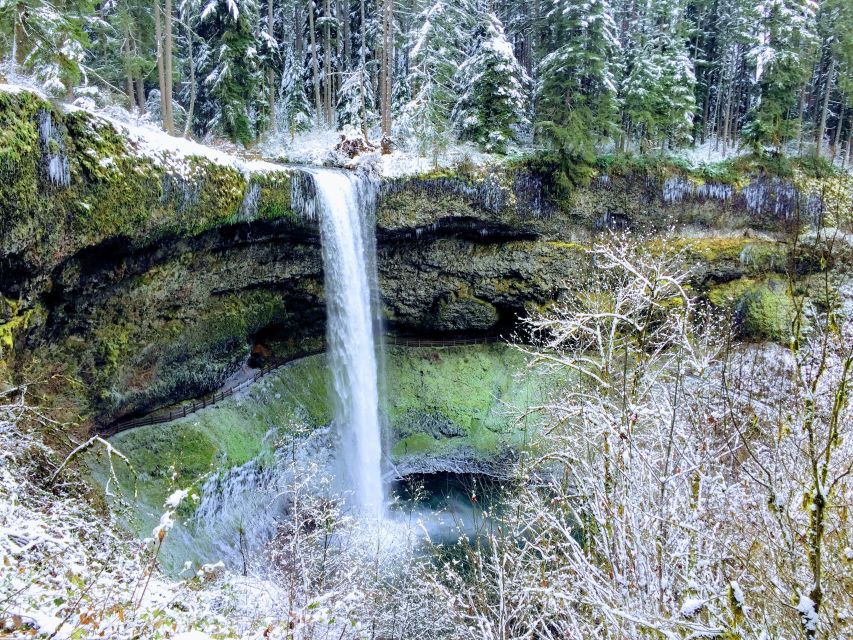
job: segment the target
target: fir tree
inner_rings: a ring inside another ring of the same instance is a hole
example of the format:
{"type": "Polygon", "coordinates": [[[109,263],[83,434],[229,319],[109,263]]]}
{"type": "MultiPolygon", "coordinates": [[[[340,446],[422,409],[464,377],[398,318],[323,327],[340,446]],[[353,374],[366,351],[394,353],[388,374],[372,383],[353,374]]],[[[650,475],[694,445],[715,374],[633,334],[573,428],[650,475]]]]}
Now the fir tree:
{"type": "Polygon", "coordinates": [[[288,49],[285,56],[279,92],[279,100],[277,104],[279,124],[287,129],[292,137],[295,132],[302,131],[309,129],[312,123],[310,103],[305,92],[305,70],[302,61],[296,57],[292,49],[288,49]]]}
{"type": "Polygon", "coordinates": [[[748,139],[759,152],[762,144],[780,148],[787,141],[796,137],[800,131],[803,93],[813,62],[815,43],[815,22],[814,5],[808,0],[771,0],[763,5],[762,38],[763,42],[754,53],[756,60],[759,93],[757,102],[751,112],[748,126],[745,132],[748,139]]]}
{"type": "Polygon", "coordinates": [[[619,47],[611,8],[608,0],[549,0],[547,13],[548,33],[546,47],[552,50],[539,62],[537,92],[539,131],[555,145],[564,149],[588,150],[603,136],[609,136],[616,128],[617,100],[617,54],[619,47]]]}
{"type": "Polygon", "coordinates": [[[676,1],[660,0],[650,6],[645,24],[636,29],[632,48],[626,61],[627,74],[623,83],[622,98],[627,138],[635,137],[644,142],[658,142],[663,149],[668,143],[677,146],[690,142],[695,110],[695,75],[692,61],[688,53],[681,8],[676,1]]]}
{"type": "Polygon", "coordinates": [[[198,32],[206,40],[206,46],[201,48],[198,61],[199,76],[201,80],[200,105],[199,113],[201,129],[208,132],[219,131],[233,141],[248,144],[255,136],[256,129],[253,114],[258,91],[261,86],[255,33],[258,20],[258,8],[255,0],[209,0],[200,13],[198,32]]]}
{"type": "Polygon", "coordinates": [[[367,70],[360,65],[351,71],[345,74],[339,93],[339,98],[337,106],[338,124],[345,127],[351,127],[364,132],[376,123],[376,119],[372,110],[369,106],[373,105],[375,101],[371,80],[367,70]]]}
{"type": "Polygon", "coordinates": [[[58,97],[71,94],[71,88],[82,78],[82,65],[89,40],[84,28],[93,11],[92,3],[88,0],[70,0],[60,3],[55,3],[48,0],[2,0],[0,4],[0,18],[4,26],[4,39],[8,44],[7,52],[13,64],[19,71],[33,73],[40,82],[47,93],[58,97]]]}
{"type": "Polygon", "coordinates": [[[500,153],[505,152],[508,142],[522,139],[529,129],[528,95],[529,79],[515,58],[512,47],[506,38],[502,24],[494,13],[488,13],[478,25],[476,33],[476,44],[470,56],[459,68],[456,75],[456,83],[465,89],[453,113],[453,120],[462,138],[478,142],[487,150],[500,153]]]}
{"type": "Polygon", "coordinates": [[[398,132],[402,137],[414,139],[416,148],[423,154],[430,152],[435,156],[449,144],[452,134],[450,120],[451,112],[458,98],[454,85],[454,75],[465,56],[460,48],[457,28],[460,23],[461,16],[456,8],[444,0],[437,0],[426,7],[419,15],[417,21],[419,27],[413,34],[410,55],[411,67],[408,82],[412,96],[402,108],[397,123],[398,132]]]}

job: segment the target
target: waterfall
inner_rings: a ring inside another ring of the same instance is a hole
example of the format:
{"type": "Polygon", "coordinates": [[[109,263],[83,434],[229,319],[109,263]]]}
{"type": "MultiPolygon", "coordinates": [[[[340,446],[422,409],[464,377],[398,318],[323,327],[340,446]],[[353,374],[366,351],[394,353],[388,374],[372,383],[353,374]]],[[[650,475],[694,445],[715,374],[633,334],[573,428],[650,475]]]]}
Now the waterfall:
{"type": "Polygon", "coordinates": [[[336,399],[336,423],[340,432],[339,460],[343,487],[352,493],[355,507],[362,516],[374,519],[382,518],[385,497],[381,469],[381,438],[376,343],[376,306],[377,298],[374,221],[377,185],[374,180],[345,171],[309,169],[314,189],[313,213],[320,221],[327,315],[327,349],[336,399]]]}

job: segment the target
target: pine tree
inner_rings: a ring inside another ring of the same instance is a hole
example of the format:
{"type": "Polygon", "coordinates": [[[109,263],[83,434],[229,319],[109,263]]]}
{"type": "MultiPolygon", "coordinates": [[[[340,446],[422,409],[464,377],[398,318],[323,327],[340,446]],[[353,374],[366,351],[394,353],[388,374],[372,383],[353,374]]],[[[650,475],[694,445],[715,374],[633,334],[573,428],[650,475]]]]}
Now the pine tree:
{"type": "Polygon", "coordinates": [[[623,82],[622,92],[623,110],[627,140],[634,136],[644,142],[659,142],[662,149],[668,144],[679,146],[690,142],[695,110],[695,72],[687,48],[682,8],[677,1],[660,0],[650,3],[643,26],[635,25],[633,44],[626,62],[627,74],[623,82]]]}
{"type": "Polygon", "coordinates": [[[487,151],[505,153],[508,142],[521,140],[529,130],[528,95],[530,80],[515,58],[511,45],[507,40],[502,24],[495,14],[487,13],[477,26],[475,34],[476,44],[471,54],[459,68],[456,75],[456,84],[464,89],[453,113],[452,119],[462,138],[480,143],[487,151]]]}
{"type": "Polygon", "coordinates": [[[279,124],[287,129],[292,137],[295,132],[307,130],[312,126],[311,114],[312,110],[307,96],[305,92],[305,70],[302,60],[297,57],[292,49],[288,49],[285,58],[283,67],[277,107],[279,124]]]}
{"type": "Polygon", "coordinates": [[[247,144],[255,138],[256,126],[253,115],[262,81],[259,69],[255,32],[258,21],[258,7],[255,0],[208,0],[200,13],[198,31],[207,43],[199,52],[198,69],[201,82],[199,100],[199,122],[201,130],[207,132],[219,132],[234,141],[247,144]]]}
{"type": "Polygon", "coordinates": [[[548,52],[539,63],[537,93],[539,132],[556,146],[566,149],[572,148],[587,151],[599,140],[612,134],[616,128],[617,104],[617,55],[620,45],[617,39],[612,10],[608,0],[548,0],[546,17],[548,28],[546,47],[548,52]]]}
{"type": "Polygon", "coordinates": [[[450,143],[452,135],[450,120],[452,110],[458,99],[455,89],[454,74],[464,59],[464,53],[460,47],[458,26],[462,20],[460,12],[445,0],[438,0],[429,4],[416,18],[417,28],[413,31],[410,54],[411,71],[408,80],[411,97],[402,108],[396,126],[400,137],[414,139],[416,148],[423,154],[431,152],[435,157],[450,143]]]}
{"type": "Polygon", "coordinates": [[[59,4],[48,0],[7,0],[0,3],[0,16],[2,23],[10,28],[4,39],[8,42],[8,52],[13,63],[20,71],[33,73],[40,82],[47,93],[57,97],[70,95],[73,85],[79,81],[82,75],[82,64],[89,41],[84,29],[87,19],[93,12],[91,0],[67,0],[59,4]]]}
{"type": "Polygon", "coordinates": [[[351,71],[345,74],[339,93],[339,98],[337,106],[338,124],[343,127],[351,127],[363,132],[370,129],[377,121],[375,114],[372,109],[368,109],[368,105],[373,105],[375,100],[368,70],[360,65],[351,71]]]}
{"type": "Polygon", "coordinates": [[[768,145],[781,149],[783,144],[797,136],[801,127],[801,114],[805,98],[805,86],[812,68],[815,45],[815,22],[814,5],[808,0],[771,0],[763,5],[762,35],[763,43],[755,52],[759,94],[757,102],[751,112],[748,126],[745,134],[759,152],[762,145],[768,145]]]}

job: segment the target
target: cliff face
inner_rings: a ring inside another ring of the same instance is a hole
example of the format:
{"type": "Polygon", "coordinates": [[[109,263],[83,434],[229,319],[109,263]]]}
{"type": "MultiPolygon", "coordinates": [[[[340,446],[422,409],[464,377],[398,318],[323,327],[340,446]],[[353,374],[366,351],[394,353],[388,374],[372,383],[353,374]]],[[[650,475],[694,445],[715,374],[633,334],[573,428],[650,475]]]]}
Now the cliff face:
{"type": "MultiPolygon", "coordinates": [[[[0,95],[0,379],[36,380],[59,375],[82,382],[74,401],[82,412],[104,423],[216,389],[257,346],[260,353],[284,357],[319,346],[324,329],[323,278],[317,226],[293,213],[291,171],[285,167],[235,167],[198,157],[149,157],[108,124],[81,112],[66,113],[28,93],[0,95]]],[[[736,235],[680,240],[694,262],[696,286],[707,290],[749,275],[756,287],[786,266],[786,246],[772,239],[747,238],[743,228],[781,231],[794,220],[787,184],[763,175],[739,185],[705,183],[679,176],[604,175],[574,195],[571,205],[558,207],[544,197],[544,178],[515,167],[478,177],[443,174],[383,182],[377,221],[378,267],[389,329],[412,334],[463,334],[501,331],[513,325],[519,314],[542,308],[571,286],[581,286],[592,270],[585,247],[602,230],[629,226],[653,233],[674,225],[682,229],[741,230],[736,235]]],[[[809,215],[819,215],[821,208],[812,203],[809,215]]],[[[660,250],[652,236],[649,250],[660,250]]]]}

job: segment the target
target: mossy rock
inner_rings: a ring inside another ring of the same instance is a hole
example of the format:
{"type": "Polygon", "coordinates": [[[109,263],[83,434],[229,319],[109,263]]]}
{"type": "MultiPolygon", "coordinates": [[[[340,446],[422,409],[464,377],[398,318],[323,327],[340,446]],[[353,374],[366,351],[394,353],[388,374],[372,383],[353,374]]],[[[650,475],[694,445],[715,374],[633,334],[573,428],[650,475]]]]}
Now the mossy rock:
{"type": "Polygon", "coordinates": [[[465,288],[439,301],[434,320],[433,325],[436,330],[449,332],[468,331],[486,331],[492,328],[497,324],[499,317],[497,309],[490,303],[474,296],[465,288]]]}
{"type": "MultiPolygon", "coordinates": [[[[127,456],[136,474],[114,459],[122,494],[135,505],[131,526],[145,536],[155,524],[165,498],[177,488],[199,488],[206,478],[268,454],[284,436],[295,433],[306,433],[333,420],[331,381],[324,354],[295,361],[253,384],[249,389],[197,413],[166,424],[138,428],[113,436],[111,444],[127,456]]],[[[400,462],[411,456],[463,455],[487,460],[510,447],[520,447],[534,437],[539,424],[533,417],[520,417],[529,406],[540,404],[562,379],[558,376],[521,376],[530,361],[524,353],[504,345],[479,345],[436,349],[388,348],[382,410],[387,420],[392,455],[400,462]]],[[[110,477],[109,461],[101,454],[87,459],[97,482],[104,485],[110,477]]]]}
{"type": "Polygon", "coordinates": [[[779,278],[770,278],[763,280],[748,278],[743,278],[713,287],[708,292],[708,300],[717,307],[730,309],[742,336],[752,340],[771,341],[784,345],[791,344],[793,323],[797,312],[797,305],[791,293],[787,282],[779,278]]]}
{"type": "MultiPolygon", "coordinates": [[[[110,123],[82,111],[65,112],[48,101],[28,92],[0,92],[0,258],[12,256],[32,271],[46,270],[85,247],[93,246],[111,238],[123,238],[132,246],[144,246],[170,234],[191,236],[237,220],[250,178],[234,167],[220,165],[200,156],[173,160],[168,154],[161,164],[137,151],[129,140],[110,123]],[[45,168],[49,156],[61,157],[68,167],[69,184],[54,183],[45,168]]],[[[294,217],[290,208],[290,178],[287,169],[266,173],[257,179],[261,188],[258,215],[265,218],[294,217]]]]}

